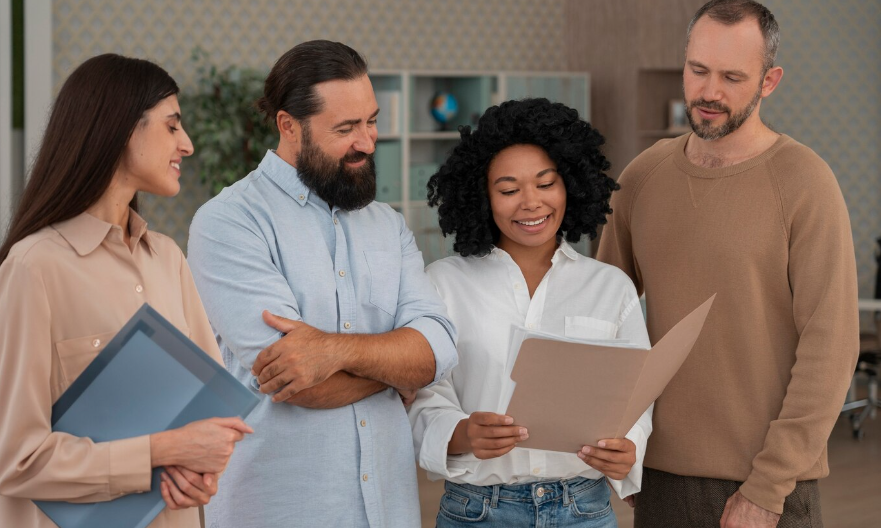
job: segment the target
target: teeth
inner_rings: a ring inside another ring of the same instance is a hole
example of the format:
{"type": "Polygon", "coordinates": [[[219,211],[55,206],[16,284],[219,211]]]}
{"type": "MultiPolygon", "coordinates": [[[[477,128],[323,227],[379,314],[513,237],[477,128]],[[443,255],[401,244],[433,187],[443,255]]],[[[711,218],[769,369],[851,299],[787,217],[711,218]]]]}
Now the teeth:
{"type": "Polygon", "coordinates": [[[535,221],[517,221],[517,223],[528,226],[533,226],[541,224],[548,218],[547,216],[543,218],[535,221]]]}
{"type": "Polygon", "coordinates": [[[173,168],[180,169],[180,165],[178,163],[172,162],[171,165],[173,168]]]}

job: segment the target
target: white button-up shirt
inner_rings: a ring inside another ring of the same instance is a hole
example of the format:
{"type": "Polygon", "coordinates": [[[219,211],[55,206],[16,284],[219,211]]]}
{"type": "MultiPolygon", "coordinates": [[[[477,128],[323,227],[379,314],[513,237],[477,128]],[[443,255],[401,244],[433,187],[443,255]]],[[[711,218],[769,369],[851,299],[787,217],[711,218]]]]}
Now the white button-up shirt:
{"type": "MultiPolygon", "coordinates": [[[[577,477],[596,479],[604,476],[581,460],[574,454],[516,447],[504,456],[481,461],[472,454],[447,455],[448,443],[458,422],[477,411],[495,412],[505,383],[505,368],[512,324],[568,337],[603,339],[626,339],[637,345],[648,347],[649,341],[637,293],[630,279],[617,268],[580,255],[564,240],[553,257],[551,267],[530,299],[526,282],[519,267],[505,251],[495,247],[487,257],[449,257],[431,264],[426,270],[447,305],[450,317],[458,330],[459,365],[452,370],[450,377],[419,393],[409,412],[419,464],[428,471],[430,480],[446,479],[453,482],[477,485],[517,484],[577,477]]],[[[626,436],[636,445],[637,460],[626,479],[610,483],[621,498],[639,492],[646,443],[651,431],[652,407],[648,408],[626,436]]],[[[548,386],[548,396],[553,397],[554,388],[548,386]]]]}

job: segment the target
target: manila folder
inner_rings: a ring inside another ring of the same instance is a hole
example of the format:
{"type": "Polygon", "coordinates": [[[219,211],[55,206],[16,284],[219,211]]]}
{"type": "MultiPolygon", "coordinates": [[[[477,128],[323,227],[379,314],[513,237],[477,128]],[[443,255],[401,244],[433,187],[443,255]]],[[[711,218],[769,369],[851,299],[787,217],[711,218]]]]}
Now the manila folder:
{"type": "Polygon", "coordinates": [[[714,299],[715,294],[678,323],[650,350],[646,350],[533,338],[526,338],[520,348],[511,376],[516,387],[505,414],[513,417],[516,424],[528,428],[529,438],[517,447],[576,453],[585,445],[596,445],[599,440],[624,437],[645,411],[660,395],[687,357],[699,335],[714,299]]]}

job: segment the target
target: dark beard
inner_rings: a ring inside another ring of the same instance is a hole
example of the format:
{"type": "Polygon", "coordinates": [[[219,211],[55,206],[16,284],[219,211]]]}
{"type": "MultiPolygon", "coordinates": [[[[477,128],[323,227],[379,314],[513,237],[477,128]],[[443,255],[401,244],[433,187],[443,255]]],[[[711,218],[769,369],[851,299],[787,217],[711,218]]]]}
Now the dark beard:
{"type": "Polygon", "coordinates": [[[761,97],[761,85],[751,102],[741,111],[736,113],[732,113],[730,108],[716,101],[711,102],[700,99],[687,102],[686,115],[690,125],[695,134],[700,138],[709,141],[720,139],[736,131],[749,117],[753,112],[761,97]],[[701,118],[696,119],[692,117],[692,112],[695,107],[701,107],[710,110],[728,112],[728,119],[721,125],[714,127],[709,124],[709,122],[701,118]]]}
{"type": "Polygon", "coordinates": [[[303,128],[303,146],[297,157],[296,166],[301,181],[313,192],[332,208],[336,206],[345,211],[357,210],[366,206],[374,200],[376,195],[376,178],[373,154],[360,153],[350,154],[338,161],[325,154],[320,148],[312,142],[308,129],[303,128]],[[356,162],[366,158],[367,162],[357,169],[350,169],[345,166],[346,162],[356,162]]]}

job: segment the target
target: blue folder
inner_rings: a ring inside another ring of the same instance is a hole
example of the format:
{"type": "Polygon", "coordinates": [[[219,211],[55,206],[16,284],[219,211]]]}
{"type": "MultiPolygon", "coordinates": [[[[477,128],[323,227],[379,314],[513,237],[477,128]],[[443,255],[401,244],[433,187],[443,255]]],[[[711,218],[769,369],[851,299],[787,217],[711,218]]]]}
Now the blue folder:
{"type": "MultiPolygon", "coordinates": [[[[194,421],[214,417],[244,417],[259,403],[255,395],[150,306],[144,304],[52,406],[52,430],[102,442],[140,436],[180,427],[194,421]]],[[[74,503],[55,501],[35,501],[36,505],[61,528],[145,528],[166,505],[160,494],[160,475],[163,468],[155,468],[152,473],[151,492],[130,494],[108,502],[92,503],[74,503]]]]}

